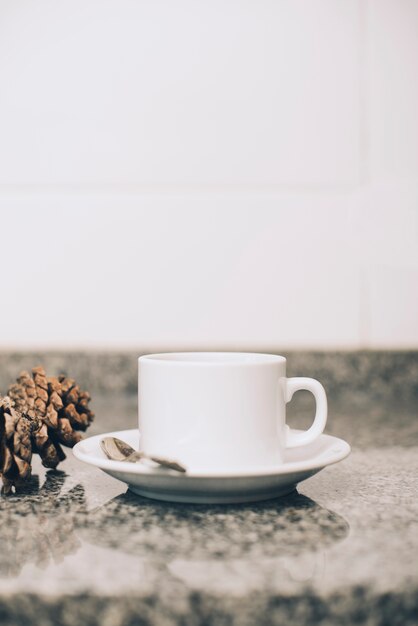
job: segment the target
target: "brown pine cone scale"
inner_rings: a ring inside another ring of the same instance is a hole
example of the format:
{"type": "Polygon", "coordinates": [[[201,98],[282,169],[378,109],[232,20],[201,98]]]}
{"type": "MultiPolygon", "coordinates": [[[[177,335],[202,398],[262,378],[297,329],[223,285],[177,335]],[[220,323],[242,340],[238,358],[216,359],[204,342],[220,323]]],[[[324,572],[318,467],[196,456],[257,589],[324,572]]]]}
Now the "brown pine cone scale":
{"type": "Polygon", "coordinates": [[[30,477],[31,473],[32,443],[31,439],[33,430],[37,425],[37,421],[31,419],[21,414],[13,407],[10,398],[0,396],[0,471],[3,481],[3,488],[5,493],[10,493],[12,486],[21,484],[30,477]]]}

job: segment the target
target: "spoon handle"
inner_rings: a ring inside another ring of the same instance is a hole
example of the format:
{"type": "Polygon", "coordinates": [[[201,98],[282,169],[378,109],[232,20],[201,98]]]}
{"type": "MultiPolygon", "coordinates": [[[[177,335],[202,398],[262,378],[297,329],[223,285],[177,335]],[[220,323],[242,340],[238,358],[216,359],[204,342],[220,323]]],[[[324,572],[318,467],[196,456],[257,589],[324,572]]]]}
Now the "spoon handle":
{"type": "Polygon", "coordinates": [[[166,459],[159,457],[146,455],[145,453],[139,451],[135,451],[123,460],[127,462],[140,462],[144,460],[149,460],[164,468],[173,470],[181,473],[185,473],[186,469],[182,465],[175,461],[166,459]]]}
{"type": "Polygon", "coordinates": [[[151,456],[150,459],[161,466],[162,467],[176,471],[182,473],[186,473],[186,468],[176,461],[164,459],[160,457],[157,457],[151,456]]]}

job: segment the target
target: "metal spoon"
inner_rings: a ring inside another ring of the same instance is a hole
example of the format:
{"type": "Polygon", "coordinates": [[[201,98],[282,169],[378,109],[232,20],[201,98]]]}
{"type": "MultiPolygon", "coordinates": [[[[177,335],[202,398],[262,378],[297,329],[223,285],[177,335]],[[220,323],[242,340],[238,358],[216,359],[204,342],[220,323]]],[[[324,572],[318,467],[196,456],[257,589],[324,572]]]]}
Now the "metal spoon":
{"type": "Polygon", "coordinates": [[[143,452],[137,451],[125,442],[115,437],[105,437],[100,442],[101,449],[109,459],[118,461],[133,462],[140,462],[149,460],[166,469],[170,469],[182,473],[186,473],[186,468],[177,462],[175,461],[147,455],[143,452]]]}

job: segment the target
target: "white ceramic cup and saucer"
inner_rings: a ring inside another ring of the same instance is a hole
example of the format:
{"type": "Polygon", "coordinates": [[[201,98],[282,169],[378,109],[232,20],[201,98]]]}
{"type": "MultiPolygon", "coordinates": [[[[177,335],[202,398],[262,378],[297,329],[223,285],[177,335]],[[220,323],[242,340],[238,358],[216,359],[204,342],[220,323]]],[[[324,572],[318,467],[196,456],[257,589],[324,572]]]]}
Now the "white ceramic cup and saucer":
{"type": "Polygon", "coordinates": [[[145,355],[139,358],[139,429],[106,433],[120,438],[148,455],[177,461],[187,469],[186,473],[151,468],[145,464],[108,460],[100,449],[100,441],[105,435],[91,437],[77,444],[73,450],[76,457],[127,483],[132,491],[147,497],[171,501],[217,503],[255,501],[286,494],[293,490],[298,483],[349,454],[350,446],[341,439],[323,434],[327,418],[327,399],[323,386],[313,378],[286,378],[286,359],[281,356],[251,353],[209,352],[182,352],[145,355]],[[286,407],[296,390],[312,391],[316,401],[316,411],[311,427],[306,431],[294,431],[285,424],[286,407]]]}

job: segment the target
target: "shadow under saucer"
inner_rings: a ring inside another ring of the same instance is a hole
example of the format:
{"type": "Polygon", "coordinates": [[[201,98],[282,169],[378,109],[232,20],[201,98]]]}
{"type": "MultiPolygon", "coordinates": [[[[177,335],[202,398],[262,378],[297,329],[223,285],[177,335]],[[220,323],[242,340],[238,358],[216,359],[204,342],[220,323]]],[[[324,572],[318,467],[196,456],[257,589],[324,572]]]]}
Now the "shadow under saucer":
{"type": "Polygon", "coordinates": [[[163,503],[142,498],[127,491],[84,517],[83,539],[96,545],[116,548],[133,555],[166,561],[181,556],[191,559],[208,558],[217,559],[273,557],[285,554],[291,555],[323,548],[343,539],[348,535],[349,525],[345,519],[296,491],[282,498],[250,504],[216,505],[163,503]]]}

